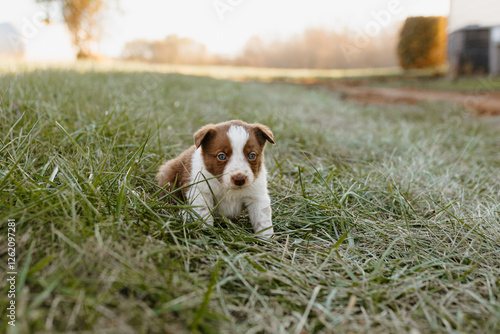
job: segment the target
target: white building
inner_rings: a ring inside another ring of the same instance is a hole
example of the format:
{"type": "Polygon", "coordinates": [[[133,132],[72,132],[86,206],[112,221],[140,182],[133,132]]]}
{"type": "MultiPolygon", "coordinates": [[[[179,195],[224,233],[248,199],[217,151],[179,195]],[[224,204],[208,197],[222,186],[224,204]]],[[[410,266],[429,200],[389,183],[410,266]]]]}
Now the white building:
{"type": "Polygon", "coordinates": [[[25,56],[25,45],[22,43],[16,43],[17,36],[19,36],[19,32],[12,24],[6,23],[0,23],[0,59],[10,58],[19,59],[25,56]]]}
{"type": "Polygon", "coordinates": [[[16,58],[24,61],[47,62],[73,61],[76,57],[76,51],[72,41],[72,37],[64,21],[62,13],[61,1],[47,1],[26,0],[4,1],[0,1],[0,62],[6,58],[16,58]]]}

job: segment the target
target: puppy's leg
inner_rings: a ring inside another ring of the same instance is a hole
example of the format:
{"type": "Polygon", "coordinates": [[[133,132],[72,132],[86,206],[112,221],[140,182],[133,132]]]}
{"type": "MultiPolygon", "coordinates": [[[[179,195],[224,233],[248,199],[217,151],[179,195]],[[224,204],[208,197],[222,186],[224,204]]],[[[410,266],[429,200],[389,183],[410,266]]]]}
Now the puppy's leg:
{"type": "Polygon", "coordinates": [[[213,226],[214,220],[211,210],[212,212],[214,205],[213,196],[209,193],[205,193],[197,189],[193,189],[195,190],[188,192],[188,199],[190,204],[195,207],[192,209],[204,220],[203,229],[206,225],[213,226]]]}
{"type": "Polygon", "coordinates": [[[250,221],[252,225],[254,232],[260,236],[267,238],[269,238],[273,235],[272,212],[270,204],[270,199],[267,195],[262,198],[253,198],[247,202],[247,206],[249,214],[250,221]]]}

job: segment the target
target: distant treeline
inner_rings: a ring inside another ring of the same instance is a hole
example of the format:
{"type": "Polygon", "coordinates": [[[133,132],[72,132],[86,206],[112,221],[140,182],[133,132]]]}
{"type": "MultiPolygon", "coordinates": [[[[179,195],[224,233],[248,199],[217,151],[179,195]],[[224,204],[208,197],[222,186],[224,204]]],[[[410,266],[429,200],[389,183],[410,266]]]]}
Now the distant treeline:
{"type": "Polygon", "coordinates": [[[251,37],[239,55],[229,58],[209,53],[204,45],[194,40],[171,35],[160,41],[135,40],[126,44],[122,54],[123,59],[158,63],[204,65],[227,65],[282,68],[303,68],[324,69],[335,68],[339,69],[373,67],[389,67],[399,65],[396,52],[401,24],[397,24],[382,30],[375,36],[352,30],[345,30],[340,33],[336,31],[316,28],[310,28],[301,33],[285,39],[270,39],[258,36],[251,37]]]}

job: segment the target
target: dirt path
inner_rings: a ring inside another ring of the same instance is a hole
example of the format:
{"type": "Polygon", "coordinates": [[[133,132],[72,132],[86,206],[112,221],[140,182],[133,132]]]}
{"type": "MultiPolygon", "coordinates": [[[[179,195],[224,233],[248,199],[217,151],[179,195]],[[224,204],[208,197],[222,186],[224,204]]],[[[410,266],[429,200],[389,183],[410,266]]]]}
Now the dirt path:
{"type": "Polygon", "coordinates": [[[482,93],[471,93],[453,92],[433,91],[421,90],[413,88],[378,88],[372,87],[347,85],[342,83],[326,82],[311,84],[316,85],[327,86],[333,90],[341,92],[344,98],[367,104],[395,104],[399,103],[414,104],[420,101],[449,101],[462,105],[467,109],[476,112],[480,115],[500,115],[500,92],[482,93]]]}

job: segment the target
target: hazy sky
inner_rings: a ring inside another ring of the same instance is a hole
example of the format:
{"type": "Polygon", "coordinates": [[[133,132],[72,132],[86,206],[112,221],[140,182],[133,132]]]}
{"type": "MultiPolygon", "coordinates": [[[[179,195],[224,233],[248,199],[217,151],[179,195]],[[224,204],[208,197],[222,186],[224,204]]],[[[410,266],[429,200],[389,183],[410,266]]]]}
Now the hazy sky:
{"type": "MultiPolygon", "coordinates": [[[[227,54],[235,54],[245,43],[254,34],[283,37],[301,31],[307,27],[321,27],[339,29],[347,26],[361,32],[381,26],[403,20],[406,16],[423,15],[449,15],[449,0],[282,0],[120,0],[120,11],[109,11],[105,16],[103,27],[104,33],[99,48],[102,53],[109,56],[119,56],[126,42],[137,38],[154,39],[162,39],[170,34],[193,38],[205,44],[210,51],[227,54]]],[[[0,22],[11,22],[21,30],[26,24],[26,20],[33,21],[32,17],[44,9],[33,0],[0,0],[0,22]]],[[[29,39],[29,43],[39,43],[38,48],[49,43],[54,45],[54,50],[67,51],[68,36],[64,37],[65,32],[59,15],[53,15],[55,21],[49,34],[47,27],[41,28],[37,35],[29,39]]]]}

